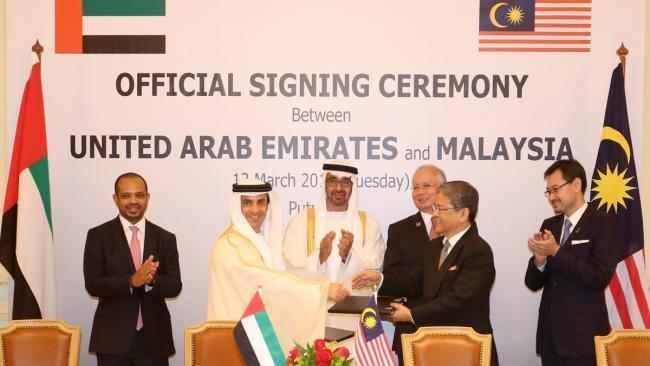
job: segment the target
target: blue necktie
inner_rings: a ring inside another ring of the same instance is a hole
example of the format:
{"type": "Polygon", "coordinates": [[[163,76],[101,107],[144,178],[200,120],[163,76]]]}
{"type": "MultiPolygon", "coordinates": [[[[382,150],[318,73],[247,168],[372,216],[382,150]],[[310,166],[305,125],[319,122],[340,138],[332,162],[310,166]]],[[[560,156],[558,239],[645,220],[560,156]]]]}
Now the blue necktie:
{"type": "Polygon", "coordinates": [[[570,236],[572,223],[571,222],[568,218],[565,218],[564,221],[562,236],[560,246],[561,244],[561,246],[565,244],[569,236],[570,236]]]}

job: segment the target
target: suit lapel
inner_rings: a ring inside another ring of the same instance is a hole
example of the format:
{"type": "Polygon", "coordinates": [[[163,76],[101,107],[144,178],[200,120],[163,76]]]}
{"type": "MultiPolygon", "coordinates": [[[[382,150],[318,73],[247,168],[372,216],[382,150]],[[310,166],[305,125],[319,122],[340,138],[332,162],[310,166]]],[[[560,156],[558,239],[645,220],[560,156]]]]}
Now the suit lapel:
{"type": "Polygon", "coordinates": [[[563,226],[564,220],[564,215],[558,215],[556,220],[550,224],[549,230],[550,230],[556,240],[558,244],[560,243],[563,226]]]}
{"type": "Polygon", "coordinates": [[[422,239],[429,240],[428,237],[429,238],[425,223],[420,212],[417,212],[417,213],[411,216],[413,224],[415,227],[415,235],[420,238],[422,239]]]}
{"type": "Polygon", "coordinates": [[[153,255],[155,261],[158,261],[156,246],[157,240],[156,234],[158,233],[154,229],[153,225],[146,221],[145,222],[145,239],[144,243],[143,256],[142,258],[143,262],[151,255],[153,255]]]}
{"type": "Polygon", "coordinates": [[[573,230],[571,232],[566,241],[564,246],[570,245],[572,238],[576,235],[581,235],[581,231],[583,231],[583,227],[588,226],[591,217],[593,213],[593,208],[589,203],[588,206],[573,230]]]}
{"type": "MultiPolygon", "coordinates": [[[[466,243],[471,240],[470,238],[477,233],[476,225],[472,224],[468,230],[453,247],[438,270],[434,272],[434,277],[432,289],[433,289],[433,296],[436,296],[450,268],[458,263],[466,243]]],[[[434,241],[440,247],[436,249],[437,255],[434,255],[435,265],[436,267],[438,264],[442,249],[442,244],[443,236],[434,241]]]]}
{"type": "MultiPolygon", "coordinates": [[[[576,225],[567,238],[564,245],[560,245],[560,250],[566,250],[565,247],[570,247],[571,240],[575,235],[579,235],[584,230],[583,227],[589,225],[590,218],[593,214],[593,210],[592,205],[588,204],[587,208],[576,225]]],[[[558,244],[560,244],[561,238],[564,223],[565,215],[558,215],[554,221],[549,224],[549,229],[552,233],[558,244]]]]}
{"type": "Polygon", "coordinates": [[[125,231],[118,216],[117,218],[113,220],[113,230],[112,228],[113,236],[113,241],[116,246],[116,250],[119,256],[123,258],[128,264],[131,273],[135,272],[135,268],[131,254],[129,241],[125,235],[125,231]]]}
{"type": "Polygon", "coordinates": [[[430,296],[435,297],[438,291],[443,277],[443,273],[438,268],[438,264],[442,248],[442,237],[438,237],[432,241],[432,252],[431,261],[430,265],[432,269],[431,274],[431,284],[429,288],[431,292],[430,296]]]}

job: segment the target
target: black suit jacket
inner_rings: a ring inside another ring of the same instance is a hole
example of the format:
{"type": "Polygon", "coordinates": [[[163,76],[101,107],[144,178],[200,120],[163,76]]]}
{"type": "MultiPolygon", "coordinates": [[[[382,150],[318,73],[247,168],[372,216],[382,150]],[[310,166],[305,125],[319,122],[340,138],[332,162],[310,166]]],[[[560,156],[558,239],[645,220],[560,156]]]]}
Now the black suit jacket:
{"type": "MultiPolygon", "coordinates": [[[[378,295],[393,297],[405,297],[411,301],[422,296],[423,263],[422,259],[427,251],[427,247],[431,246],[426,227],[421,214],[418,212],[390,225],[388,229],[387,249],[384,257],[383,268],[384,279],[378,295]]],[[[397,323],[393,343],[393,349],[400,353],[401,347],[401,334],[415,332],[415,327],[409,323],[397,323]]]]}
{"type": "Polygon", "coordinates": [[[99,301],[94,317],[89,350],[96,353],[125,353],[129,351],[135,336],[139,304],[141,307],[144,336],[154,356],[167,357],[175,352],[169,311],[164,298],[177,296],[182,288],[179,266],[177,246],[175,235],[146,220],[143,254],[143,261],[152,254],[160,263],[152,288],[147,292],[144,287],[131,290],[130,277],[135,271],[128,242],[118,217],[88,231],[84,254],[84,270],[85,286],[90,295],[98,297],[99,301]]]}
{"type": "MultiPolygon", "coordinates": [[[[416,327],[427,326],[469,326],[479,333],[493,334],[490,318],[490,294],[495,278],[495,269],[492,251],[488,243],[479,236],[476,225],[472,224],[468,230],[454,246],[438,270],[438,264],[442,247],[443,237],[436,238],[427,248],[424,256],[425,262],[423,269],[422,297],[409,305],[416,327]]],[[[498,358],[493,344],[492,366],[498,365],[498,358]]]]}
{"type": "Polygon", "coordinates": [[[406,297],[410,299],[414,299],[422,295],[422,259],[427,247],[432,246],[422,216],[419,212],[390,225],[388,229],[387,246],[383,263],[383,271],[384,279],[378,295],[396,297],[406,297]]]}
{"type": "MultiPolygon", "coordinates": [[[[615,237],[603,214],[599,212],[590,204],[570,235],[555,256],[548,258],[543,272],[534,265],[533,257],[529,260],[525,278],[525,285],[534,292],[543,288],[539,312],[536,347],[537,353],[541,355],[549,351],[549,346],[561,357],[582,357],[594,355],[594,335],[606,335],[610,330],[604,292],[613,274],[620,255],[617,250],[622,247],[615,237]]],[[[563,214],[545,219],[540,230],[549,229],[559,243],[563,223],[563,214]]]]}

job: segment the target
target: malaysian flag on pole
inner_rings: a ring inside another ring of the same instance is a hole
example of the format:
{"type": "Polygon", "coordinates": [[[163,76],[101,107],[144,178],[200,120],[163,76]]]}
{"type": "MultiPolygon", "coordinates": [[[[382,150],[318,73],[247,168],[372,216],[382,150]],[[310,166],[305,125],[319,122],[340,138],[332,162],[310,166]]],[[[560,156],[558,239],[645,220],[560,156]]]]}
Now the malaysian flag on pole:
{"type": "Polygon", "coordinates": [[[372,295],[368,305],[362,312],[355,333],[355,341],[354,348],[357,361],[360,366],[393,366],[397,365],[395,357],[384,331],[378,314],[376,300],[372,295]]]}
{"type": "Polygon", "coordinates": [[[606,294],[610,322],[613,328],[650,328],[650,320],[644,258],[644,240],[641,204],[627,112],[624,85],[623,65],[619,64],[613,71],[606,108],[604,125],[592,180],[591,199],[599,209],[607,213],[609,224],[621,239],[620,243],[624,245],[623,256],[609,285],[606,294]]]}
{"type": "Polygon", "coordinates": [[[592,0],[515,0],[511,1],[491,0],[481,0],[479,15],[479,52],[590,52],[591,42],[592,0]]]}

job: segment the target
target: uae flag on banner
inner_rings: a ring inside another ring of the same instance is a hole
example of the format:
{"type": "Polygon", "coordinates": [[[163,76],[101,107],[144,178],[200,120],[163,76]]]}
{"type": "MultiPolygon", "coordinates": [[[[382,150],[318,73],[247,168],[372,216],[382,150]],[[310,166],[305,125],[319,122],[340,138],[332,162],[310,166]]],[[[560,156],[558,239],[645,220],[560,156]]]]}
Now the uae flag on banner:
{"type": "Polygon", "coordinates": [[[0,261],[14,280],[12,319],[28,319],[37,318],[52,319],[56,318],[56,304],[53,257],[53,235],[44,110],[40,66],[40,62],[33,65],[29,79],[25,87],[17,123],[4,206],[0,239],[0,261]]]}
{"type": "Polygon", "coordinates": [[[235,340],[242,356],[247,366],[266,365],[282,366],[285,365],[285,356],[273,327],[258,290],[254,295],[241,318],[234,329],[235,340]]]}

